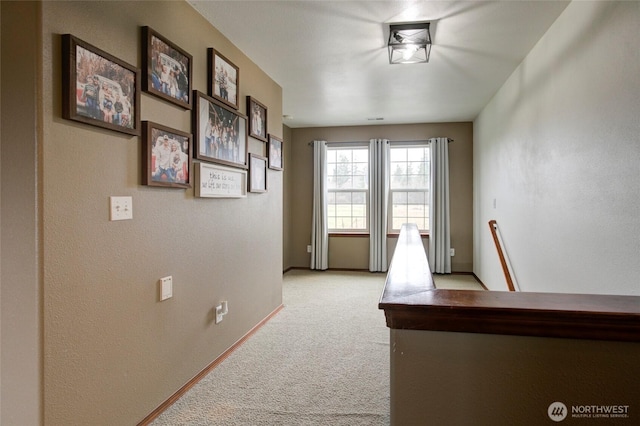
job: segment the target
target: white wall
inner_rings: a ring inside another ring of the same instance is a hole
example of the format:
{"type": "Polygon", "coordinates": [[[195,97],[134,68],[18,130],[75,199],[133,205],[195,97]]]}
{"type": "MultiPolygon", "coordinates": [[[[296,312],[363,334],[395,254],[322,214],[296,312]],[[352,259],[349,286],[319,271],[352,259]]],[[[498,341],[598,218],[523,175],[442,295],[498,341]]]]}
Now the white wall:
{"type": "Polygon", "coordinates": [[[491,290],[504,290],[506,286],[487,222],[495,218],[501,230],[517,281],[523,291],[640,295],[640,48],[640,2],[593,2],[573,1],[481,113],[474,123],[474,271],[491,290]]]}

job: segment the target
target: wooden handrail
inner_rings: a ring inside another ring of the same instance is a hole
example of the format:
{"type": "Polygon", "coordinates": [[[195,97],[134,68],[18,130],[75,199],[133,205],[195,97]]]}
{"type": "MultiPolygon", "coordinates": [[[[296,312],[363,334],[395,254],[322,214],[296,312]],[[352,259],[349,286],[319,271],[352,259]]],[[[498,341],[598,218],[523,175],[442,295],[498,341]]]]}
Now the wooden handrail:
{"type": "Polygon", "coordinates": [[[640,342],[640,296],[487,291],[436,289],[416,225],[402,229],[393,257],[378,308],[384,310],[388,328],[396,329],[458,332],[600,340],[640,342]]]}
{"type": "Polygon", "coordinates": [[[497,233],[497,224],[496,220],[489,220],[489,225],[498,254],[505,277],[509,291],[515,291],[515,288],[506,261],[499,239],[497,233]]]}

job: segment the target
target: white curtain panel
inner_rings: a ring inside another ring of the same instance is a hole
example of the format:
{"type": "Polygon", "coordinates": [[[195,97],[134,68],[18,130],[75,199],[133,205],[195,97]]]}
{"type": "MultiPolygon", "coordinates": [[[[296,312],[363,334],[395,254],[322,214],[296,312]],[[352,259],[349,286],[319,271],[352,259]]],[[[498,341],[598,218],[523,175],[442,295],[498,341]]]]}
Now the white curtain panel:
{"type": "Polygon", "coordinates": [[[450,216],[449,183],[448,138],[433,138],[429,140],[431,155],[431,180],[430,203],[429,258],[429,263],[433,273],[451,273],[450,238],[450,216]]]}
{"type": "Polygon", "coordinates": [[[389,165],[388,161],[389,157],[390,145],[388,139],[371,139],[369,147],[370,165],[369,181],[370,199],[369,231],[370,235],[370,245],[369,268],[370,272],[387,272],[387,217],[389,186],[389,165]]]}
{"type": "Polygon", "coordinates": [[[327,152],[326,141],[313,141],[314,157],[314,183],[313,202],[312,233],[311,244],[312,248],[310,269],[323,270],[328,269],[328,246],[327,201],[328,191],[326,178],[327,174],[327,152]]]}

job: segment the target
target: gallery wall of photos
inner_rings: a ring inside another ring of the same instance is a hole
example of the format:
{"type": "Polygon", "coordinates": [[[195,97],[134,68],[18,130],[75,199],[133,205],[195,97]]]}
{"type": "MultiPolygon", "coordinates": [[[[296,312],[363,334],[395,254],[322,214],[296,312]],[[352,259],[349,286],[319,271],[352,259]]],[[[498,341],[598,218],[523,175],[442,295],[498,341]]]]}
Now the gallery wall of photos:
{"type": "Polygon", "coordinates": [[[195,196],[206,198],[231,198],[246,197],[247,192],[260,193],[267,192],[268,169],[283,171],[283,140],[267,132],[268,107],[254,97],[246,96],[246,116],[240,112],[240,69],[215,48],[207,48],[207,93],[192,88],[194,60],[190,54],[148,26],[140,27],[141,35],[142,69],[130,64],[70,34],[62,35],[63,118],[131,135],[142,136],[141,184],[149,186],[184,189],[195,187],[195,196]],[[186,110],[192,110],[191,132],[172,128],[163,124],[140,119],[141,91],[186,110]],[[248,137],[266,143],[267,157],[248,152],[248,137]]]}

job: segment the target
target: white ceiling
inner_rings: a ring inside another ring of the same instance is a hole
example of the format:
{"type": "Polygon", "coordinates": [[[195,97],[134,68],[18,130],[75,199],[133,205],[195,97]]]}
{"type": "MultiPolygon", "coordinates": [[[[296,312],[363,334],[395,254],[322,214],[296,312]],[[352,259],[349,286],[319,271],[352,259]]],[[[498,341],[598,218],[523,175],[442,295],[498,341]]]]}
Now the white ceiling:
{"type": "Polygon", "coordinates": [[[191,5],[236,46],[283,88],[284,123],[292,128],[303,127],[469,121],[474,119],[568,4],[564,1],[352,1],[214,1],[188,0],[191,5]],[[389,31],[389,22],[430,21],[433,44],[429,63],[406,65],[389,65],[386,45],[389,31]]]}

